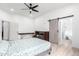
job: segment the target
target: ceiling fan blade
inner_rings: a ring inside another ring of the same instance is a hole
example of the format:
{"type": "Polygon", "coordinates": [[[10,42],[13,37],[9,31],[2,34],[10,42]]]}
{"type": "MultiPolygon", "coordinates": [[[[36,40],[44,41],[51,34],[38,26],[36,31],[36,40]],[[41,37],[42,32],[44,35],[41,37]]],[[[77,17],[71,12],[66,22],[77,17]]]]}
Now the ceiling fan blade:
{"type": "Polygon", "coordinates": [[[30,8],[25,2],[24,4],[29,8],[30,8]]]}
{"type": "Polygon", "coordinates": [[[24,9],[20,9],[23,10],[29,10],[25,8],[22,8],[24,9]]]}
{"type": "Polygon", "coordinates": [[[35,8],[39,6],[37,5],[36,5],[31,8],[35,8]]]}
{"type": "Polygon", "coordinates": [[[33,9],[32,8],[33,11],[38,12],[40,11],[33,9]]]}

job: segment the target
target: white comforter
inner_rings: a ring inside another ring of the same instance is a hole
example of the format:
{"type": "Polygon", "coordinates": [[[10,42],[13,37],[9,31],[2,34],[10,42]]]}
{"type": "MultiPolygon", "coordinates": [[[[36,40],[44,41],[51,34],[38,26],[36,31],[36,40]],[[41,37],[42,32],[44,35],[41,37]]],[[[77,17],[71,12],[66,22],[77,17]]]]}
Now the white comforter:
{"type": "MultiPolygon", "coordinates": [[[[8,48],[6,48],[7,51],[5,51],[7,53],[5,54],[6,56],[33,56],[43,52],[47,50],[50,48],[50,43],[46,41],[37,38],[22,39],[23,40],[9,41],[8,43],[9,43],[9,45],[7,45],[8,46],[8,48]]],[[[6,45],[6,44],[5,45],[6,45]]],[[[3,45],[4,46],[4,45],[3,45]]],[[[5,48],[5,47],[4,48],[5,48]]]]}
{"type": "Polygon", "coordinates": [[[1,40],[0,43],[0,56],[5,56],[7,52],[9,44],[7,41],[1,40]]]}

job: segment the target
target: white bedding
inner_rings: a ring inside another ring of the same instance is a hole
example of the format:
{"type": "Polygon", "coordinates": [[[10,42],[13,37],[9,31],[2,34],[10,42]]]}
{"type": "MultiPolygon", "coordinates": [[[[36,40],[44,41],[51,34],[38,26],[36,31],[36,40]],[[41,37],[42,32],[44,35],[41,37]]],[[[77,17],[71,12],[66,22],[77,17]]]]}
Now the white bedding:
{"type": "Polygon", "coordinates": [[[5,55],[7,52],[9,44],[7,41],[1,40],[0,43],[0,56],[5,56],[5,55]]]}
{"type": "Polygon", "coordinates": [[[43,52],[49,49],[50,47],[50,43],[46,41],[36,38],[28,38],[30,39],[25,39],[13,41],[9,41],[9,45],[10,43],[9,48],[6,55],[9,56],[33,56],[43,52]]]}

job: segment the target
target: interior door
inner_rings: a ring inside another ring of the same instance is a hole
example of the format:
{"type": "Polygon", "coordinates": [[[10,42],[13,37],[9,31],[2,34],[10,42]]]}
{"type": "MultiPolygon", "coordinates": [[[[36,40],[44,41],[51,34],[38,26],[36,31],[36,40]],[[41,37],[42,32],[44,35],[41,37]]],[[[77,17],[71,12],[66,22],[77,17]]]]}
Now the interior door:
{"type": "Polygon", "coordinates": [[[7,21],[3,21],[3,40],[9,40],[9,22],[7,21]]]}
{"type": "Polygon", "coordinates": [[[51,20],[49,23],[49,40],[51,43],[55,43],[58,44],[58,33],[59,35],[58,30],[58,24],[59,20],[51,20]]]}

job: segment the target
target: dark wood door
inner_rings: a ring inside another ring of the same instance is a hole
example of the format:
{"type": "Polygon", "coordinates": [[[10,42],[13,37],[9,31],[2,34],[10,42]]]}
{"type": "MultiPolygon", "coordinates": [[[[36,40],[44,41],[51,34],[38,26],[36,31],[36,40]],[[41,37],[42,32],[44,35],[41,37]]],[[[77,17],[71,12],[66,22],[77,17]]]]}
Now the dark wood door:
{"type": "Polygon", "coordinates": [[[48,41],[49,41],[49,32],[44,32],[44,39],[48,41]]]}

